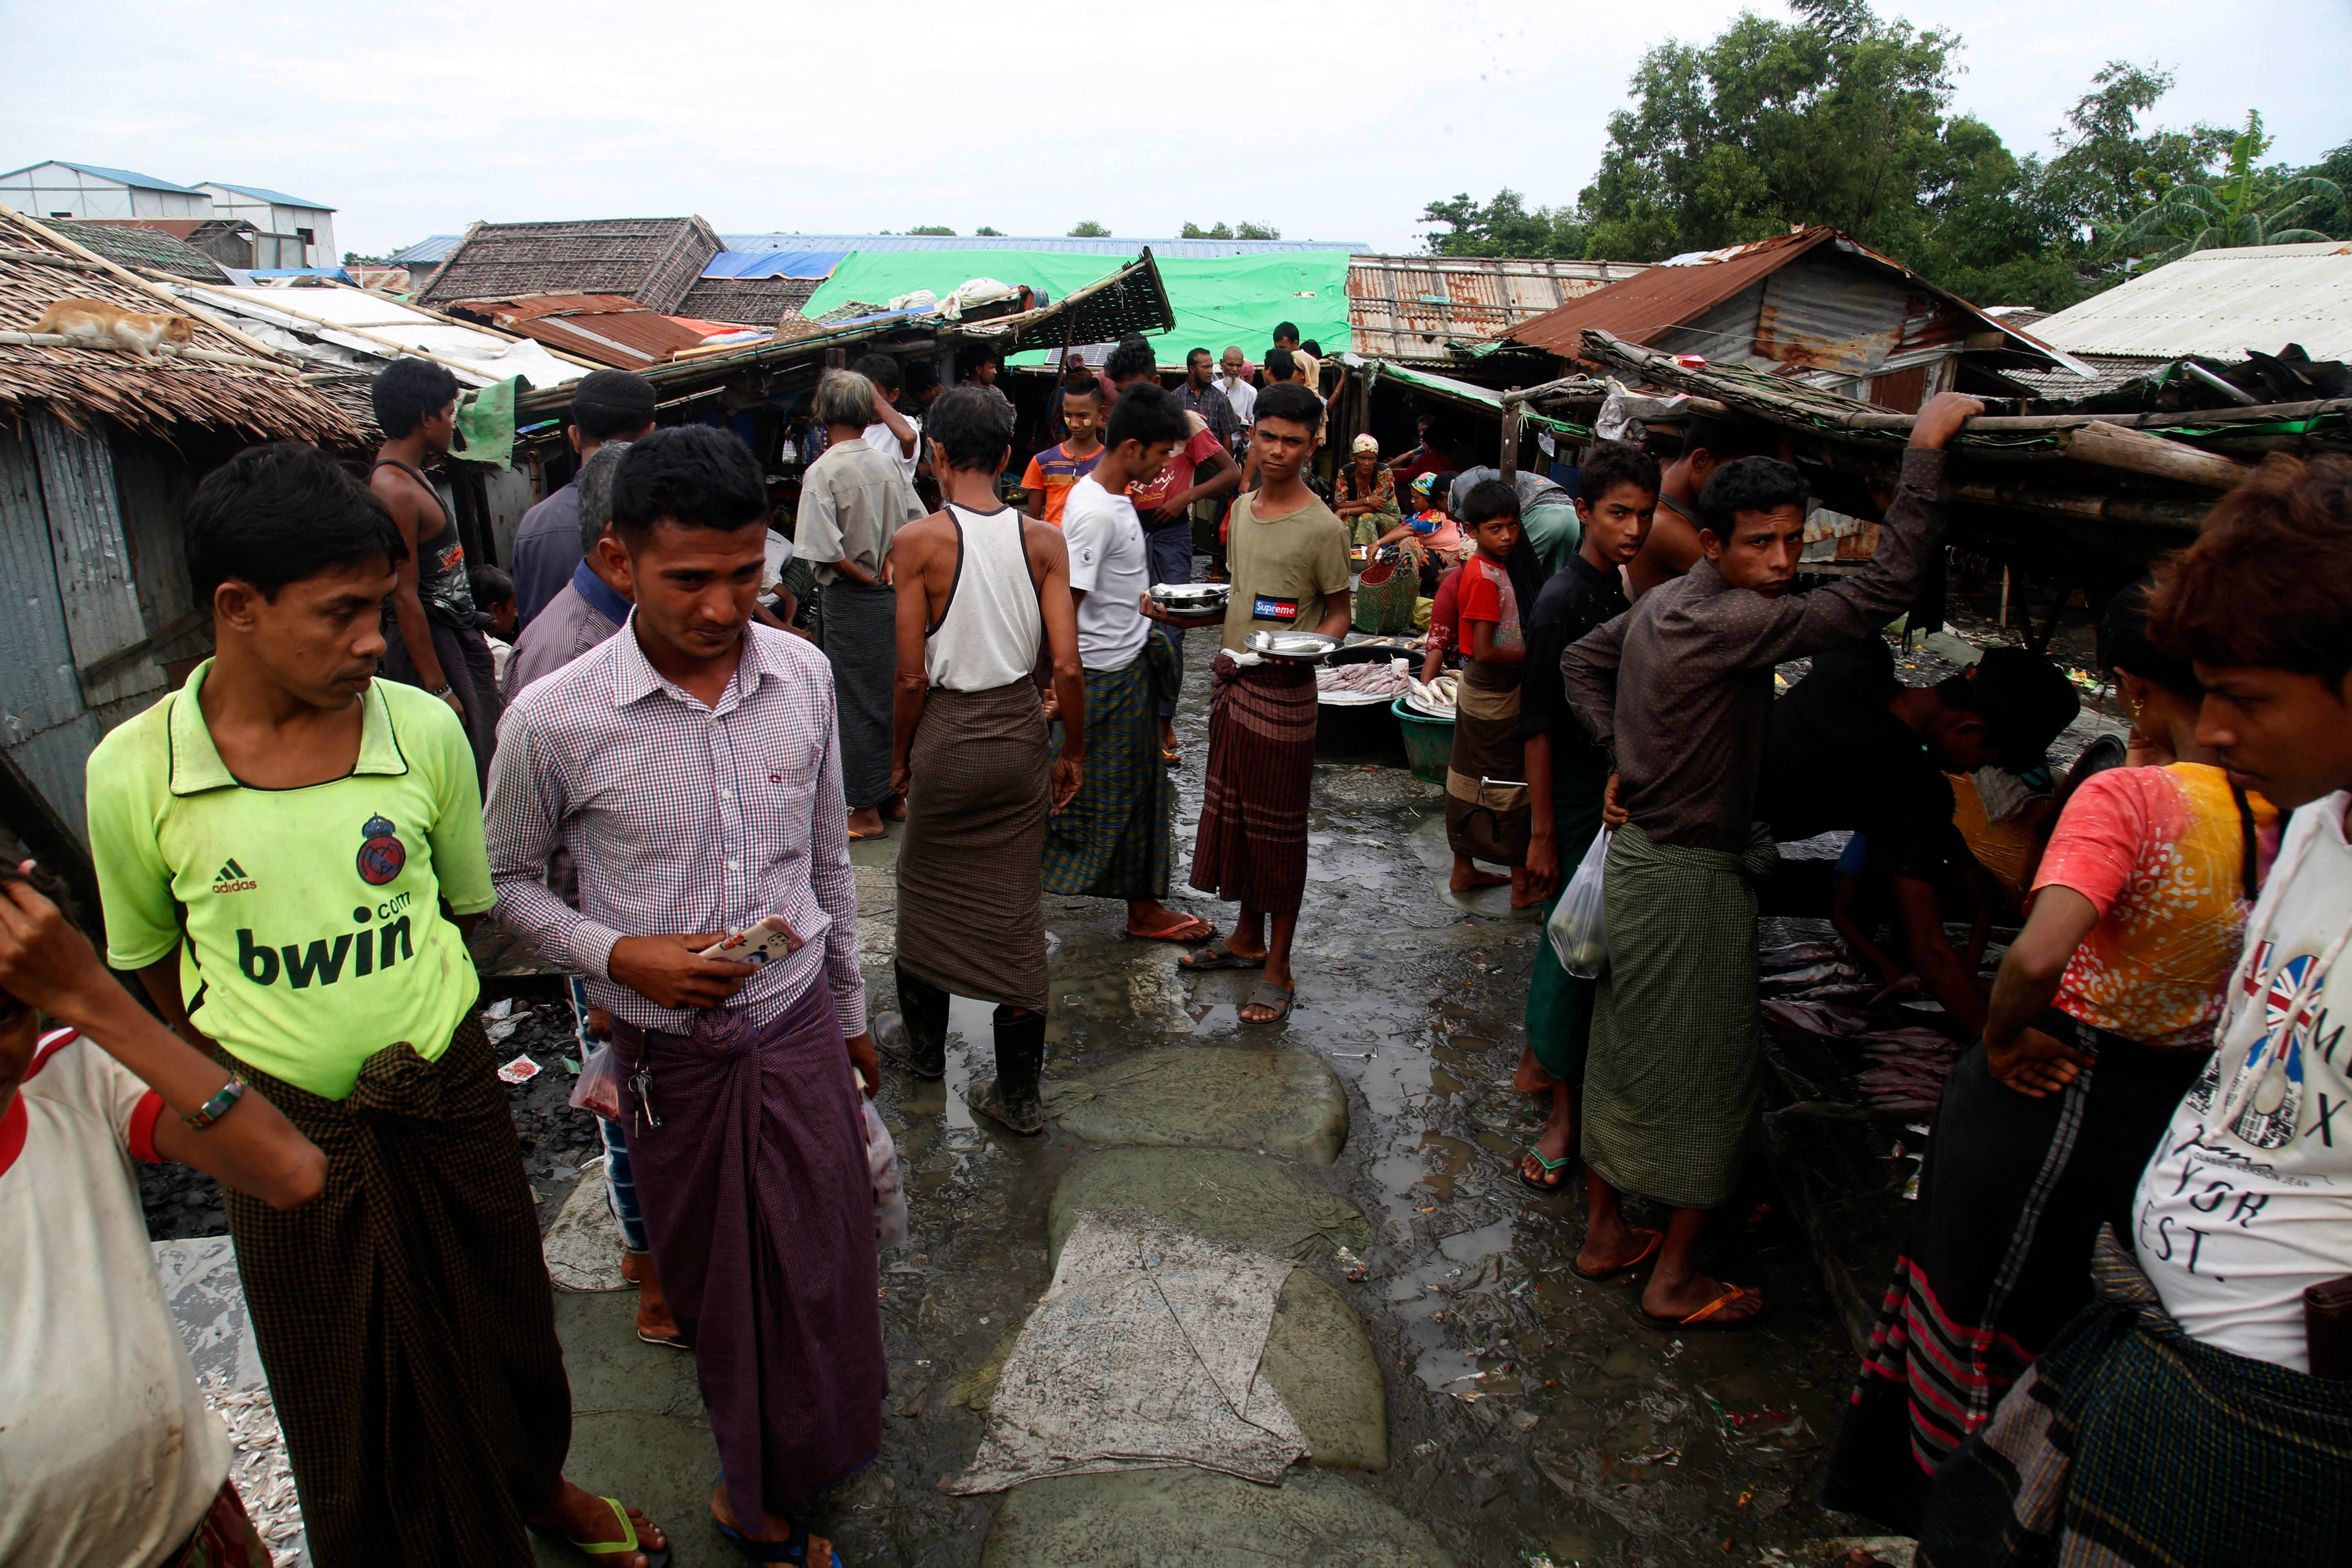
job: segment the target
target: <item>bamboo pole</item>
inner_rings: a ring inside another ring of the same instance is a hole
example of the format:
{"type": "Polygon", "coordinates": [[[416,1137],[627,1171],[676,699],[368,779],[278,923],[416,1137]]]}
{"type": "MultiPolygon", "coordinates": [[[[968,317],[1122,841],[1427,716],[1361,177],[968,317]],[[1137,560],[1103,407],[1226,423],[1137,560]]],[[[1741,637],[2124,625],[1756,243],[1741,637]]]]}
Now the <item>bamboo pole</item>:
{"type": "MultiPolygon", "coordinates": [[[[286,374],[291,368],[282,363],[194,347],[179,346],[157,352],[160,359],[188,359],[206,363],[257,368],[286,374]]],[[[0,344],[77,348],[123,355],[134,363],[150,363],[127,351],[114,346],[81,342],[57,333],[37,333],[10,330],[0,331],[0,344]]]]}
{"type": "MultiPolygon", "coordinates": [[[[10,213],[7,219],[18,223],[43,239],[76,256],[96,263],[118,281],[164,300],[177,310],[183,301],[164,287],[142,278],[79,243],[52,230],[25,214],[10,213]]],[[[292,356],[207,315],[207,324],[261,356],[291,369],[292,356]]]]}
{"type": "Polygon", "coordinates": [[[2138,429],[2098,422],[2068,432],[2061,438],[2067,455],[2083,462],[2145,474],[2220,490],[2234,488],[2251,470],[2251,466],[2138,429]]]}

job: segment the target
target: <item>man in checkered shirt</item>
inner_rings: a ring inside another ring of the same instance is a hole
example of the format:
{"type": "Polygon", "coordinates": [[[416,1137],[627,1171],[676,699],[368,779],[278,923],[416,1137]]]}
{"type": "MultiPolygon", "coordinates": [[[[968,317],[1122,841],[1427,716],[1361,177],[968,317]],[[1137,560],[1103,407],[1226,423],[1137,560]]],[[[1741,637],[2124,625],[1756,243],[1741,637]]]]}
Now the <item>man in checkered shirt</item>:
{"type": "MultiPolygon", "coordinates": [[[[502,721],[485,816],[500,921],[585,979],[591,1001],[612,1011],[632,1163],[653,1254],[681,1332],[691,1344],[724,1475],[712,1509],[720,1528],[755,1542],[785,1543],[797,1529],[782,1510],[860,1466],[877,1451],[886,1379],[877,1303],[872,1194],[857,1079],[877,1084],[859,968],[833,682],[824,657],[806,641],[753,623],[769,506],[757,465],[738,438],[707,426],[661,429],[631,447],[614,478],[611,510],[636,607],[625,630],[524,691],[502,721]],[[794,950],[759,966],[702,957],[698,951],[772,914],[791,927],[794,950]],[[578,864],[578,908],[564,904],[541,879],[550,853],[561,844],[578,864]]],[[[810,1541],[807,1561],[829,1561],[829,1548],[810,1541]]]]}

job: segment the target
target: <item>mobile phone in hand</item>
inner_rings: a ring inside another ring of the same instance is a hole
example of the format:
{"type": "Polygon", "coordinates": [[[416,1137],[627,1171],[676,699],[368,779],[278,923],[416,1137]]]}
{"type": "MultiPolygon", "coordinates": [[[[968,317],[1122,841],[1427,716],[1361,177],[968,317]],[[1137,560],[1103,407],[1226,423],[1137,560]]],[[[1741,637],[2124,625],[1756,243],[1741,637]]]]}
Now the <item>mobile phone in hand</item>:
{"type": "Polygon", "coordinates": [[[781,916],[772,915],[700,952],[700,956],[760,965],[789,956],[804,943],[781,916]]]}

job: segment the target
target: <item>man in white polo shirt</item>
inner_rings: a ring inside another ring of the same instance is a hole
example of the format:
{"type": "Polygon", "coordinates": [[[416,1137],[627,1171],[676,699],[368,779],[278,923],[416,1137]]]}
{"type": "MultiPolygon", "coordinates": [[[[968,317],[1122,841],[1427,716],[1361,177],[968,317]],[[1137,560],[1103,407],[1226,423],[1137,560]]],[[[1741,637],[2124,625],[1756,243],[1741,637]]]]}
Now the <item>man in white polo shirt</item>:
{"type": "Polygon", "coordinates": [[[1160,757],[1156,711],[1160,699],[1173,697],[1178,672],[1173,649],[1139,608],[1151,582],[1150,548],[1129,490],[1149,487],[1190,433],[1190,420],[1177,396],[1145,380],[1123,389],[1097,467],[1073,488],[1062,513],[1086,691],[1089,765],[1077,795],[1049,822],[1044,857],[1044,885],[1055,894],[1118,898],[1127,900],[1129,935],[1173,942],[1204,942],[1215,933],[1204,921],[1167,908],[1173,784],[1160,757]]]}

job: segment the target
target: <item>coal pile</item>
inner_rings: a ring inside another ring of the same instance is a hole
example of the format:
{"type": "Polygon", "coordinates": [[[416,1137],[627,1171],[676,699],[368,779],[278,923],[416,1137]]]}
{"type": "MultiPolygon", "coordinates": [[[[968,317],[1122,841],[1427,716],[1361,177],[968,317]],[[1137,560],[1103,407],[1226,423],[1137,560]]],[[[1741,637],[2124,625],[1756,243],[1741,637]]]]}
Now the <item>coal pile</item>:
{"type": "MultiPolygon", "coordinates": [[[[575,1074],[565,1063],[579,1061],[570,1009],[564,1002],[530,1004],[517,999],[505,1019],[490,1016],[498,1003],[484,1010],[485,1027],[505,1037],[494,1041],[493,1055],[501,1065],[526,1055],[542,1070],[528,1082],[504,1086],[516,1126],[519,1160],[540,1199],[542,1224],[549,1222],[583,1164],[603,1152],[593,1116],[567,1105],[575,1074]]],[[[136,1165],[144,1214],[152,1239],[173,1240],[226,1234],[227,1227],[219,1185],[212,1177],[180,1164],[136,1165]]]]}

